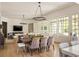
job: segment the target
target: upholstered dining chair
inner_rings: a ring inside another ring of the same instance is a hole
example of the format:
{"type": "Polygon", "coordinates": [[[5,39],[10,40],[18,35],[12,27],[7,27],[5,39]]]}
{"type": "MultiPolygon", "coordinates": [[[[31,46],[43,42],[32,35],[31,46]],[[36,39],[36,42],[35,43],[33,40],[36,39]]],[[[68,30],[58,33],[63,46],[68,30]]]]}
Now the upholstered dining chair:
{"type": "Polygon", "coordinates": [[[62,53],[62,49],[70,46],[70,36],[59,33],[58,34],[54,34],[53,36],[54,44],[54,56],[64,56],[62,53]]]}
{"type": "MultiPolygon", "coordinates": [[[[52,45],[53,45],[53,36],[49,36],[48,40],[47,41],[48,51],[50,47],[52,45]]],[[[55,47],[53,47],[53,48],[54,48],[55,47]]]]}
{"type": "Polygon", "coordinates": [[[79,44],[79,41],[77,36],[75,32],[72,36],[71,43],[72,46],[75,45],[79,44]]]}
{"type": "MultiPolygon", "coordinates": [[[[26,51],[25,46],[25,45],[22,41],[18,41],[17,44],[17,53],[21,52],[21,56],[22,54],[24,57],[24,52],[22,51],[26,51]]],[[[23,38],[23,36],[21,36],[20,35],[19,40],[22,40],[23,38]]]]}
{"type": "Polygon", "coordinates": [[[43,37],[41,40],[40,46],[40,50],[43,49],[47,49],[47,43],[48,37],[43,37]]]}
{"type": "Polygon", "coordinates": [[[17,43],[17,51],[18,55],[20,53],[23,57],[26,50],[25,49],[25,44],[23,43],[17,43]]]}
{"type": "Polygon", "coordinates": [[[29,49],[30,54],[32,55],[34,54],[32,54],[34,50],[38,50],[39,53],[39,42],[40,38],[38,37],[36,37],[34,38],[33,39],[30,46],[28,47],[29,49]]]}

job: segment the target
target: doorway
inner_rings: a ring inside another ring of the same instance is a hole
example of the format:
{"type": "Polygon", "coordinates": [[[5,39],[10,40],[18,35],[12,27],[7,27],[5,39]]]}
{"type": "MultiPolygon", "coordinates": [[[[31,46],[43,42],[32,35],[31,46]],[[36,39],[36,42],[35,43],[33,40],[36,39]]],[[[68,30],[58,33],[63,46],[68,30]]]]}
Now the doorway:
{"type": "Polygon", "coordinates": [[[3,20],[2,25],[2,30],[5,38],[7,38],[7,22],[4,22],[3,20]]]}
{"type": "Polygon", "coordinates": [[[29,23],[28,26],[28,31],[29,33],[33,32],[33,23],[29,23]]]}

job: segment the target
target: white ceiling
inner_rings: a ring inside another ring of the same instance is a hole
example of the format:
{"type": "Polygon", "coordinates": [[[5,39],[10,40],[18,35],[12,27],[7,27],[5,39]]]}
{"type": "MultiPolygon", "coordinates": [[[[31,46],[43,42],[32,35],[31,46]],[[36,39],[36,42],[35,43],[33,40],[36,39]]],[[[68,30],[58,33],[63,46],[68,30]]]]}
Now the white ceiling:
{"type": "MultiPolygon", "coordinates": [[[[35,13],[38,6],[37,2],[1,2],[2,16],[9,18],[22,18],[23,13],[24,14],[26,19],[30,18],[36,15],[35,14],[35,13]]],[[[70,3],[66,2],[42,2],[41,5],[42,9],[42,13],[45,14],[46,14],[51,11],[57,10],[58,9],[68,7],[73,5],[75,3],[69,2],[70,3]]],[[[39,9],[37,14],[39,15],[39,9]]]]}

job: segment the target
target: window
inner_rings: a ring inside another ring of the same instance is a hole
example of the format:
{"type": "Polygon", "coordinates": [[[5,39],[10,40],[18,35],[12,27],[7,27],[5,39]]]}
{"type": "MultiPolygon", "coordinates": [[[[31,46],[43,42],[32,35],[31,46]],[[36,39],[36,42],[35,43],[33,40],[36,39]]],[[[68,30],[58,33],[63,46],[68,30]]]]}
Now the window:
{"type": "Polygon", "coordinates": [[[79,26],[78,28],[79,24],[79,17],[78,19],[79,15],[77,13],[76,15],[72,15],[72,32],[78,33],[76,34],[79,35],[79,26]]]}
{"type": "Polygon", "coordinates": [[[51,23],[52,25],[52,32],[53,34],[56,33],[57,29],[57,22],[53,22],[51,23]]]}
{"type": "Polygon", "coordinates": [[[62,33],[63,29],[62,27],[64,26],[62,26],[63,20],[63,18],[60,18],[59,21],[59,33],[62,33]]]}
{"type": "Polygon", "coordinates": [[[59,21],[59,33],[68,33],[68,24],[69,26],[68,19],[70,18],[67,17],[63,17],[65,18],[60,18],[59,21]]]}

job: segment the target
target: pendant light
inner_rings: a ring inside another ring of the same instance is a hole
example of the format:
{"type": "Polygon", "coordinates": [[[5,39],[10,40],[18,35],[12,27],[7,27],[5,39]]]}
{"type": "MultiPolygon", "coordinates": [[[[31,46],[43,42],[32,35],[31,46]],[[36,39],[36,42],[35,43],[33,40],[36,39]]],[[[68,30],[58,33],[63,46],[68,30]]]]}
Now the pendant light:
{"type": "Polygon", "coordinates": [[[41,2],[38,2],[38,6],[36,12],[37,13],[39,7],[40,13],[40,15],[38,16],[33,17],[34,20],[39,21],[45,20],[47,19],[43,16],[41,8],[41,2]]]}
{"type": "Polygon", "coordinates": [[[22,18],[22,22],[19,24],[26,25],[28,23],[25,23],[24,19],[25,21],[25,17],[23,13],[22,18]]]}

